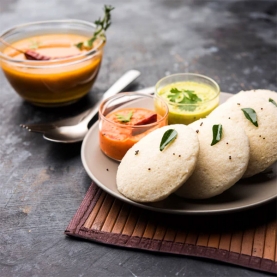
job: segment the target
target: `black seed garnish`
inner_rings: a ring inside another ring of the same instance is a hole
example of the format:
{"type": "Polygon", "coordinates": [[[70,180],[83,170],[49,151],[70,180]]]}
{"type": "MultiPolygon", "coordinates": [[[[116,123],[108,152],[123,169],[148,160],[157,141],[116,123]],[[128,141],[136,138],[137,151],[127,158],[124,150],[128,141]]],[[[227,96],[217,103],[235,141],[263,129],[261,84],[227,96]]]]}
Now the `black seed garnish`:
{"type": "Polygon", "coordinates": [[[136,150],[135,153],[135,155],[138,155],[139,151],[140,150],[136,150]]]}
{"type": "Polygon", "coordinates": [[[175,155],[175,153],[172,154],[175,155]]]}
{"type": "Polygon", "coordinates": [[[203,122],[201,122],[200,126],[204,125],[203,124],[203,122]]]}
{"type": "Polygon", "coordinates": [[[261,137],[261,135],[258,136],[261,137]]]}
{"type": "Polygon", "coordinates": [[[152,168],[148,168],[149,172],[151,169],[152,168]]]}
{"type": "Polygon", "coordinates": [[[229,156],[230,161],[231,160],[231,156],[229,156]]]}
{"type": "Polygon", "coordinates": [[[228,144],[228,142],[225,143],[228,144]]]}
{"type": "Polygon", "coordinates": [[[108,167],[106,170],[107,171],[109,171],[108,167]]]}
{"type": "Polygon", "coordinates": [[[237,105],[240,105],[240,103],[237,103],[237,105]]]}
{"type": "Polygon", "coordinates": [[[181,157],[181,155],[178,156],[181,157]]]}
{"type": "Polygon", "coordinates": [[[260,109],[263,110],[263,108],[260,109]]]}
{"type": "Polygon", "coordinates": [[[266,137],[262,138],[265,139],[265,138],[266,137]]]}
{"type": "Polygon", "coordinates": [[[196,130],[196,133],[199,133],[199,130],[196,130]]]}
{"type": "Polygon", "coordinates": [[[230,118],[231,117],[227,118],[230,119],[230,118]]]}

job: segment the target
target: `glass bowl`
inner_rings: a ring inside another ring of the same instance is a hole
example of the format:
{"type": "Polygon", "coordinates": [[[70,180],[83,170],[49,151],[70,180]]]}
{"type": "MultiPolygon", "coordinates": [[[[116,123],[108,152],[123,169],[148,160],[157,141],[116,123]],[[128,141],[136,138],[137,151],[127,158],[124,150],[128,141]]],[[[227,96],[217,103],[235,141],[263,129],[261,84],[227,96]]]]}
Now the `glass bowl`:
{"type": "Polygon", "coordinates": [[[35,105],[49,107],[67,105],[77,101],[89,92],[97,77],[101,64],[105,42],[105,33],[101,32],[97,39],[93,44],[92,50],[88,48],[80,50],[76,45],[80,42],[86,41],[92,37],[97,25],[92,23],[80,20],[54,20],[29,23],[16,26],[6,31],[0,35],[0,61],[2,69],[10,84],[19,95],[27,101],[35,105]],[[52,58],[48,60],[30,60],[25,58],[24,54],[16,51],[13,47],[25,51],[30,50],[45,56],[52,58]]]}
{"type": "Polygon", "coordinates": [[[133,93],[120,93],[105,100],[100,104],[99,111],[99,136],[100,148],[105,155],[117,161],[120,161],[129,149],[142,138],[154,130],[168,124],[168,107],[166,103],[162,98],[137,92],[133,93]]]}
{"type": "Polygon", "coordinates": [[[220,89],[217,83],[209,77],[203,75],[191,73],[180,73],[167,76],[158,81],[155,87],[155,95],[164,99],[167,103],[169,107],[169,113],[168,120],[169,124],[189,124],[201,118],[205,117],[219,105],[219,101],[220,89]]]}

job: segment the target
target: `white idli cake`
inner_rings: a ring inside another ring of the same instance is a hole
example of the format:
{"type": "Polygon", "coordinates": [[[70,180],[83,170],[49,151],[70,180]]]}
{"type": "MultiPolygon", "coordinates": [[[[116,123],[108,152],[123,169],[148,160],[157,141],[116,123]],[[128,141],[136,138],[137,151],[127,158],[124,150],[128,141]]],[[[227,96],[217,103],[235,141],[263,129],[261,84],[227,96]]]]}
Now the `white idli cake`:
{"type": "Polygon", "coordinates": [[[175,193],[181,197],[193,199],[206,199],[220,194],[232,186],[243,176],[248,164],[250,154],[250,150],[248,138],[243,129],[230,120],[224,119],[217,120],[216,118],[207,119],[201,119],[189,125],[192,128],[197,132],[200,145],[200,150],[198,159],[195,170],[191,176],[175,193]]]}
{"type": "Polygon", "coordinates": [[[237,123],[237,126],[241,126],[245,131],[249,139],[250,147],[250,158],[248,167],[243,177],[250,177],[265,170],[277,160],[277,108],[274,103],[270,102],[264,98],[256,96],[257,97],[249,97],[249,93],[241,93],[220,106],[211,113],[207,118],[214,118],[218,119],[225,118],[229,119],[237,123]]]}
{"type": "Polygon", "coordinates": [[[162,200],[181,186],[188,178],[192,173],[195,167],[199,151],[199,143],[196,132],[191,128],[185,125],[179,124],[166,126],[157,129],[146,136],[129,149],[119,165],[116,177],[117,187],[120,193],[132,200],[138,202],[152,202],[162,200]],[[162,137],[164,141],[164,135],[169,130],[175,130],[177,137],[169,142],[161,152],[160,147],[162,137]]]}
{"type": "Polygon", "coordinates": [[[248,97],[261,97],[265,99],[270,102],[277,103],[277,92],[269,90],[261,89],[259,89],[257,90],[241,91],[233,96],[234,97],[229,98],[228,102],[229,101],[236,101],[236,99],[242,95],[244,95],[248,97]]]}

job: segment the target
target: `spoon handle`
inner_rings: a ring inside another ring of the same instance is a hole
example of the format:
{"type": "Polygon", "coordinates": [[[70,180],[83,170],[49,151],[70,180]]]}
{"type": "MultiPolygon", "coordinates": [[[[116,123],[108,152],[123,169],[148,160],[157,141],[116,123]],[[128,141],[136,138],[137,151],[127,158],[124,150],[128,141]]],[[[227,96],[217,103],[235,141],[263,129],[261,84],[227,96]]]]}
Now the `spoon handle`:
{"type": "Polygon", "coordinates": [[[88,124],[93,117],[98,113],[98,109],[100,104],[103,100],[116,94],[123,90],[125,88],[136,79],[139,77],[140,73],[139,71],[135,70],[129,70],[122,76],[105,92],[100,100],[100,101],[97,102],[91,110],[83,119],[83,124],[88,124]]]}

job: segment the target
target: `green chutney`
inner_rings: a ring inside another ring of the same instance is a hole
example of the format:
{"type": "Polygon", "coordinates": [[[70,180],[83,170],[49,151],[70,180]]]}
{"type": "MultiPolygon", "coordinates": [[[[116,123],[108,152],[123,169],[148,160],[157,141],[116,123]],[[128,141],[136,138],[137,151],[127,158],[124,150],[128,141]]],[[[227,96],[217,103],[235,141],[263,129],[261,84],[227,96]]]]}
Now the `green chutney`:
{"type": "Polygon", "coordinates": [[[213,87],[207,84],[190,81],[185,81],[181,82],[177,82],[169,84],[161,88],[156,94],[165,99],[169,107],[169,115],[168,120],[169,124],[189,124],[201,118],[205,118],[208,114],[218,106],[219,102],[219,92],[213,87]]]}

